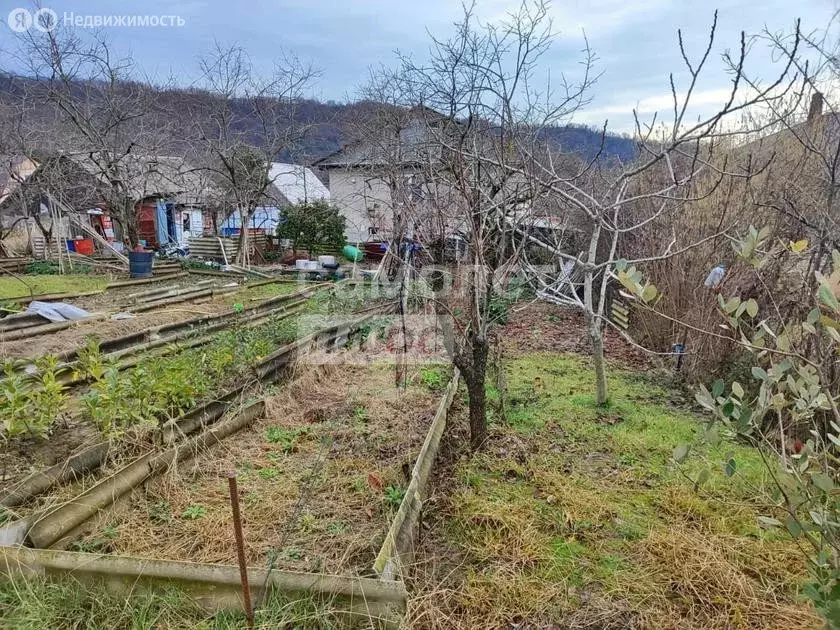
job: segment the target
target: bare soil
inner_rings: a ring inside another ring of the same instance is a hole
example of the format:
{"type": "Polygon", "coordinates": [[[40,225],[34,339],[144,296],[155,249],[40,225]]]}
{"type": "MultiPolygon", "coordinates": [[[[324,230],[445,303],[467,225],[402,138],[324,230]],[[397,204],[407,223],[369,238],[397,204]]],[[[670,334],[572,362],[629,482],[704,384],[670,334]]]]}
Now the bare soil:
{"type": "Polygon", "coordinates": [[[154,291],[183,290],[197,288],[196,284],[210,280],[214,283],[206,286],[222,286],[226,279],[193,275],[189,275],[171,280],[167,280],[145,284],[113,288],[101,293],[88,296],[84,296],[67,301],[90,312],[113,311],[122,308],[130,310],[131,306],[136,303],[137,298],[154,291]]]}
{"type": "MultiPolygon", "coordinates": [[[[511,310],[509,321],[504,327],[502,337],[506,353],[515,355],[541,351],[560,352],[570,352],[580,354],[589,354],[591,347],[581,312],[575,310],[541,302],[533,302],[523,305],[518,305],[511,310]]],[[[605,332],[604,347],[605,356],[626,366],[642,369],[650,367],[650,362],[646,354],[634,347],[613,330],[608,328],[605,332]]]]}
{"type": "MultiPolygon", "coordinates": [[[[212,298],[169,305],[149,311],[138,313],[130,319],[108,319],[87,322],[83,320],[68,328],[51,333],[29,338],[4,342],[0,334],[0,358],[33,358],[47,354],[55,354],[67,351],[84,345],[90,336],[102,342],[137,332],[150,327],[180,322],[197,317],[221,313],[230,310],[236,302],[247,298],[257,290],[261,290],[261,299],[291,291],[295,286],[285,285],[267,285],[253,289],[245,287],[240,291],[217,296],[212,298]]],[[[115,310],[116,306],[101,305],[100,310],[115,310]]],[[[103,300],[105,296],[96,296],[103,300]]]]}

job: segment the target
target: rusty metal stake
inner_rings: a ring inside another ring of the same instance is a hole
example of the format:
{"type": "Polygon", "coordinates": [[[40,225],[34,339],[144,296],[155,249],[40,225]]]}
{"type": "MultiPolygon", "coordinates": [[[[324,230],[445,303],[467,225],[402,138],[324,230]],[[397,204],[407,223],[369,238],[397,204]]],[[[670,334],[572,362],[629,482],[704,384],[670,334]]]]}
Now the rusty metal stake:
{"type": "Polygon", "coordinates": [[[244,542],[239,505],[239,499],[236,475],[235,473],[229,473],[228,477],[230,498],[231,502],[233,519],[234,531],[236,542],[239,568],[242,587],[243,601],[245,612],[249,628],[254,630],[254,619],[251,601],[244,547],[244,542]]]}

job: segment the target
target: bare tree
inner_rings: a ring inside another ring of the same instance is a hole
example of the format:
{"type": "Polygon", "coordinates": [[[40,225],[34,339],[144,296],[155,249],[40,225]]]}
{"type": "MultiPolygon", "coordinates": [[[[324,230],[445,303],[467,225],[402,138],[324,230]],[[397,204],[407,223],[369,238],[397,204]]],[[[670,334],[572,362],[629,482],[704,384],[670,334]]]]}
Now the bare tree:
{"type": "Polygon", "coordinates": [[[32,29],[20,36],[21,52],[32,76],[37,80],[30,85],[37,95],[53,105],[56,118],[48,131],[54,137],[42,139],[42,146],[59,150],[73,159],[88,173],[101,183],[98,195],[120,228],[125,245],[132,247],[138,244],[138,203],[148,192],[148,180],[154,170],[153,156],[165,155],[171,144],[171,136],[168,132],[169,115],[158,107],[151,81],[138,81],[136,64],[130,59],[116,58],[107,39],[97,33],[89,39],[57,23],[53,29],[46,31],[32,29]]]}
{"type": "MultiPolygon", "coordinates": [[[[414,108],[422,123],[426,178],[440,195],[432,196],[432,209],[450,234],[461,228],[468,241],[469,280],[464,291],[439,296],[438,305],[452,320],[445,328],[446,347],[464,378],[470,397],[471,446],[478,449],[487,438],[485,382],[493,325],[499,321],[507,281],[515,271],[525,242],[518,234],[530,222],[533,210],[550,192],[542,170],[534,168],[535,156],[545,153],[545,128],[565,121],[583,102],[594,78],[590,72],[593,56],[585,50],[582,74],[573,82],[561,81],[556,89],[538,75],[538,63],[549,49],[554,36],[545,2],[525,2],[505,19],[495,24],[480,24],[469,6],[450,40],[433,38],[429,58],[424,64],[404,56],[398,73],[404,105],[414,108]]],[[[424,222],[423,214],[412,219],[424,222]]]]}
{"type": "Polygon", "coordinates": [[[748,50],[746,36],[742,33],[738,53],[724,56],[730,69],[731,83],[728,98],[712,113],[691,121],[688,113],[701,75],[707,65],[715,42],[717,17],[716,13],[706,48],[698,60],[690,60],[683,46],[682,33],[678,32],[679,50],[687,71],[688,85],[681,91],[671,77],[673,112],[671,120],[659,127],[656,118],[644,125],[636,114],[636,135],[639,151],[639,158],[630,164],[607,163],[596,158],[575,173],[557,169],[552,159],[534,159],[559,207],[578,216],[586,234],[581,251],[568,251],[559,237],[547,238],[529,233],[526,237],[557,255],[558,271],[527,264],[528,275],[543,300],[582,310],[591,345],[595,376],[595,402],[604,405],[608,399],[603,343],[605,325],[609,324],[610,281],[617,277],[629,287],[634,286],[647,303],[657,299],[657,290],[651,285],[633,286],[637,279],[636,266],[676,256],[720,236],[729,225],[689,243],[677,232],[668,234],[663,245],[629,260],[623,258],[622,243],[645,231],[662,227],[664,219],[713,193],[726,179],[750,177],[756,165],[733,164],[729,153],[734,139],[745,132],[730,124],[738,113],[784,99],[798,77],[788,62],[774,81],[762,87],[746,85],[743,72],[748,50]]]}
{"type": "Polygon", "coordinates": [[[203,83],[210,92],[209,106],[205,100],[194,115],[198,151],[203,168],[212,174],[230,207],[228,214],[238,212],[242,227],[237,256],[237,263],[247,263],[248,247],[248,225],[258,205],[271,203],[271,165],[281,153],[293,151],[309,127],[298,120],[298,106],[305,90],[319,74],[314,68],[290,54],[281,55],[276,62],[272,73],[266,80],[258,77],[246,52],[238,46],[226,47],[217,42],[212,50],[200,62],[203,83]]]}

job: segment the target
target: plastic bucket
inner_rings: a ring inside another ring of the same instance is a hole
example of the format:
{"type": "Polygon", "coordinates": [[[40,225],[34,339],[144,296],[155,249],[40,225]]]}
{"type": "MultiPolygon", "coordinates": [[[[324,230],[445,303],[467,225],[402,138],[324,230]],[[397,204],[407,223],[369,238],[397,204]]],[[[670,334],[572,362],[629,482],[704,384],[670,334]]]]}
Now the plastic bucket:
{"type": "Polygon", "coordinates": [[[75,242],[75,251],[80,254],[88,256],[93,256],[95,252],[94,247],[94,243],[92,239],[76,239],[75,242]]]}
{"type": "Polygon", "coordinates": [[[130,278],[147,278],[152,276],[152,268],[154,256],[154,252],[134,251],[128,252],[130,278]]]}

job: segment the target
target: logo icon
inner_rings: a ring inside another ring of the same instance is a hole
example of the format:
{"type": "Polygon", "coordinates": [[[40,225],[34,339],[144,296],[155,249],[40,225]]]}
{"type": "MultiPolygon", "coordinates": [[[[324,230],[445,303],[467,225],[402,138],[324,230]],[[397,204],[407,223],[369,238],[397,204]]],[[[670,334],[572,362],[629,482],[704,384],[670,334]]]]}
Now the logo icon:
{"type": "Polygon", "coordinates": [[[58,22],[58,16],[55,11],[49,8],[40,8],[35,13],[32,19],[35,27],[42,32],[48,32],[53,30],[56,26],[58,22]]]}
{"type": "Polygon", "coordinates": [[[10,11],[7,22],[10,28],[14,31],[20,33],[24,32],[32,26],[33,20],[31,13],[26,8],[15,8],[10,11]]]}

